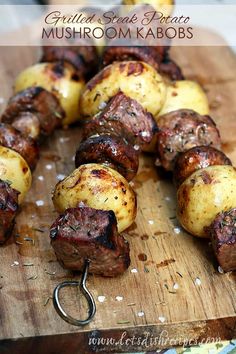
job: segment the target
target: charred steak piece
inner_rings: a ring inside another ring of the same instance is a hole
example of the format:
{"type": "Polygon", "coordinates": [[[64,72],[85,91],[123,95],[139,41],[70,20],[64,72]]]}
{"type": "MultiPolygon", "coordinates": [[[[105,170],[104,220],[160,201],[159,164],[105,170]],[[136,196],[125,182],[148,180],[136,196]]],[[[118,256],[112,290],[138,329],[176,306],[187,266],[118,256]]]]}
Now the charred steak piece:
{"type": "Polygon", "coordinates": [[[129,243],[117,232],[117,223],[115,215],[113,211],[106,211],[94,209],[83,205],[76,208],[70,208],[65,211],[63,215],[59,216],[50,229],[51,244],[55,251],[58,260],[64,268],[79,271],[83,270],[84,260],[90,259],[90,265],[89,272],[103,276],[112,277],[117,276],[123,273],[130,265],[129,248],[129,243]]]}
{"type": "Polygon", "coordinates": [[[184,77],[180,68],[176,63],[167,56],[167,58],[163,60],[160,64],[159,69],[160,74],[165,76],[169,79],[173,81],[180,80],[184,80],[184,77]]]}
{"type": "Polygon", "coordinates": [[[87,137],[96,134],[109,133],[124,137],[129,142],[138,145],[142,148],[143,145],[150,143],[157,129],[155,121],[151,113],[149,113],[135,100],[128,97],[121,92],[118,92],[108,103],[104,110],[86,124],[84,131],[84,136],[87,137]]]}
{"type": "MultiPolygon", "coordinates": [[[[65,114],[56,96],[41,87],[35,86],[26,89],[18,93],[9,100],[7,107],[1,118],[1,122],[8,123],[14,125],[15,120],[17,120],[20,114],[22,121],[24,115],[29,118],[28,113],[32,113],[34,117],[38,119],[40,128],[40,132],[44,135],[50,135],[55,129],[61,125],[61,121],[65,114]]],[[[25,128],[25,125],[21,122],[20,126],[25,128]]],[[[25,132],[23,129],[20,131],[25,132]]]]}
{"type": "Polygon", "coordinates": [[[18,209],[18,198],[19,192],[11,187],[9,183],[5,181],[1,180],[0,181],[0,244],[4,243],[10,236],[13,228],[14,226],[14,222],[18,209]]]}
{"type": "Polygon", "coordinates": [[[140,46],[108,46],[105,50],[103,56],[103,66],[106,66],[116,61],[124,61],[133,60],[142,61],[150,65],[156,69],[157,70],[158,70],[160,62],[161,62],[161,57],[158,51],[156,51],[154,47],[140,46]]]}
{"type": "Polygon", "coordinates": [[[138,152],[132,145],[127,143],[124,139],[111,135],[101,135],[97,136],[93,136],[83,141],[80,145],[76,153],[75,160],[75,164],[76,168],[83,164],[90,163],[103,163],[116,170],[125,177],[127,181],[131,181],[135,176],[137,172],[139,164],[139,156],[138,152]]]}
{"type": "Polygon", "coordinates": [[[98,63],[99,63],[97,51],[95,46],[83,45],[83,42],[82,45],[74,46],[43,46],[43,55],[41,61],[44,62],[49,62],[64,61],[69,63],[77,70],[79,75],[84,77],[87,80],[94,76],[98,70],[98,63]]]}
{"type": "Polygon", "coordinates": [[[212,241],[213,248],[218,261],[222,269],[226,272],[236,270],[236,208],[221,213],[217,215],[217,216],[213,222],[210,227],[210,233],[212,241]]]}
{"type": "Polygon", "coordinates": [[[11,149],[17,152],[25,159],[29,166],[32,171],[35,168],[39,158],[39,150],[38,145],[36,141],[30,137],[24,135],[19,131],[10,125],[8,124],[0,123],[0,145],[11,149]]]}
{"type": "Polygon", "coordinates": [[[214,122],[210,117],[205,115],[203,116],[192,110],[186,109],[181,109],[166,114],[159,117],[158,123],[157,144],[157,148],[158,158],[155,165],[162,165],[166,170],[173,171],[175,160],[179,153],[184,152],[196,146],[212,146],[216,148],[220,148],[220,137],[219,132],[214,122]]]}
{"type": "Polygon", "coordinates": [[[174,171],[174,180],[177,187],[178,187],[193,173],[199,169],[214,165],[232,165],[230,159],[221,151],[214,148],[210,146],[196,146],[180,154],[177,158],[175,162],[174,171]]]}

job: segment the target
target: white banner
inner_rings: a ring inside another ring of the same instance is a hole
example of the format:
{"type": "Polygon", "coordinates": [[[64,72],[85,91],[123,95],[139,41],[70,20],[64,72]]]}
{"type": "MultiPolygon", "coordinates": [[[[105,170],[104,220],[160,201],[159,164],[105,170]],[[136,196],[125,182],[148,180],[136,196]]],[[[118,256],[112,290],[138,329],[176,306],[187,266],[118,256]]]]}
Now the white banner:
{"type": "Polygon", "coordinates": [[[185,5],[165,6],[154,8],[147,5],[137,6],[115,6],[101,5],[97,8],[65,5],[44,6],[36,5],[0,5],[0,46],[26,46],[51,45],[94,45],[102,45],[107,44],[116,46],[121,45],[129,46],[134,45],[142,46],[147,45],[167,45],[171,41],[171,46],[222,46],[227,45],[236,46],[236,5],[185,5]]]}

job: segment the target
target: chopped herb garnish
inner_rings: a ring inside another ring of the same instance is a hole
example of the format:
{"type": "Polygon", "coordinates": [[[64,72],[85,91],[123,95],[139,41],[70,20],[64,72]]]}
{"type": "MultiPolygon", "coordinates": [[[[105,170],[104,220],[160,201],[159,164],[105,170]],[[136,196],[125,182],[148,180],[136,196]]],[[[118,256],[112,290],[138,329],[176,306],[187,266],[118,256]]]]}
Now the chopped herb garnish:
{"type": "Polygon", "coordinates": [[[32,263],[23,263],[23,266],[34,266],[34,264],[32,263]]]}
{"type": "Polygon", "coordinates": [[[61,119],[62,118],[64,117],[58,112],[56,110],[54,113],[56,117],[61,119]]]}
{"type": "Polygon", "coordinates": [[[80,225],[69,225],[70,228],[74,231],[78,231],[80,229],[80,225]]]}
{"type": "Polygon", "coordinates": [[[33,230],[39,232],[44,233],[45,231],[45,230],[38,228],[33,228],[33,230]]]}
{"type": "Polygon", "coordinates": [[[29,280],[33,280],[37,279],[38,276],[36,275],[34,275],[26,279],[29,280]]]}
{"type": "Polygon", "coordinates": [[[44,305],[45,307],[48,303],[52,298],[53,297],[49,297],[45,300],[44,305]]]}
{"type": "Polygon", "coordinates": [[[128,324],[131,322],[127,320],[122,320],[124,321],[118,321],[117,324],[128,324]]]}
{"type": "Polygon", "coordinates": [[[45,269],[46,270],[44,270],[46,274],[54,276],[56,273],[57,272],[50,272],[45,269]]]}

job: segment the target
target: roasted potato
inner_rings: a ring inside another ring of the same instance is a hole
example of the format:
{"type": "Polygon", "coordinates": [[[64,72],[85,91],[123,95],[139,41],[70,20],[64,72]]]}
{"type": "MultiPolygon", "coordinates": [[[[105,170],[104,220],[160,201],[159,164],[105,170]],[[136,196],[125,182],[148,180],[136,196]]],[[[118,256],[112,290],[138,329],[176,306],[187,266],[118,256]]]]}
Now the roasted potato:
{"type": "Polygon", "coordinates": [[[90,207],[105,210],[113,210],[116,216],[118,225],[118,231],[122,232],[132,224],[136,215],[136,198],[132,189],[123,176],[122,176],[116,171],[108,167],[97,164],[91,163],[79,167],[70,175],[56,185],[53,197],[53,202],[55,207],[58,212],[63,212],[70,207],[76,207],[81,201],[90,207]]]}
{"type": "Polygon", "coordinates": [[[65,117],[61,122],[65,126],[70,124],[79,119],[79,115],[78,104],[81,91],[85,84],[83,79],[79,78],[74,68],[69,63],[60,63],[56,62],[54,63],[40,63],[33,66],[29,67],[21,72],[16,79],[14,86],[15,92],[18,92],[31,86],[40,86],[55,94],[58,98],[62,107],[65,112],[65,117]]]}
{"type": "Polygon", "coordinates": [[[127,61],[123,62],[116,62],[106,67],[88,82],[81,96],[80,103],[80,115],[86,118],[92,117],[97,113],[104,108],[105,104],[119,91],[121,91],[128,96],[138,101],[146,110],[154,115],[157,115],[164,103],[166,95],[166,87],[161,76],[149,65],[143,62],[133,61],[127,61]]]}
{"type": "Polygon", "coordinates": [[[236,170],[231,166],[224,165],[218,166],[216,165],[201,169],[189,176],[180,186],[177,193],[178,213],[178,217],[181,224],[188,232],[197,237],[208,237],[208,228],[215,218],[218,213],[228,210],[236,206],[236,170]]]}
{"type": "Polygon", "coordinates": [[[122,3],[124,5],[140,5],[144,4],[151,5],[156,11],[161,12],[162,12],[164,16],[168,16],[171,14],[173,10],[174,0],[123,0],[122,3]]]}
{"type": "Polygon", "coordinates": [[[199,84],[193,81],[185,80],[180,80],[182,81],[177,81],[167,86],[167,90],[166,99],[162,108],[158,115],[158,116],[180,109],[191,109],[195,111],[200,114],[205,115],[209,114],[209,106],[207,97],[203,90],[199,84]]]}
{"type": "Polygon", "coordinates": [[[27,163],[21,155],[14,151],[5,147],[0,146],[0,179],[4,181],[8,181],[13,188],[20,192],[18,199],[20,205],[31,186],[32,178],[31,172],[29,167],[27,163]]]}

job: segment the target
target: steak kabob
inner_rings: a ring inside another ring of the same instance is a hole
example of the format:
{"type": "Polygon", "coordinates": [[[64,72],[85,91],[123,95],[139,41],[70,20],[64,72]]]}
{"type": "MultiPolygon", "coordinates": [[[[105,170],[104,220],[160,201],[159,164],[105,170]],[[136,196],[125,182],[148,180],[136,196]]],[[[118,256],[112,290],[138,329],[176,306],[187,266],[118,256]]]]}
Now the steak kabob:
{"type": "MultiPolygon", "coordinates": [[[[158,95],[152,80],[146,76],[151,67],[160,72],[160,61],[158,64],[155,47],[150,50],[146,48],[111,47],[105,49],[103,63],[107,64],[110,54],[112,63],[108,65],[88,83],[81,98],[81,114],[90,121],[85,128],[85,132],[91,126],[95,135],[100,125],[106,129],[107,124],[99,120],[96,115],[100,108],[105,105],[118,90],[122,90],[126,96],[135,99],[155,117],[158,128],[157,132],[149,145],[143,146],[142,150],[156,152],[158,157],[155,165],[162,166],[165,170],[174,172],[174,177],[178,190],[178,217],[181,224],[188,232],[199,237],[212,238],[212,242],[216,256],[220,265],[225,272],[236,269],[235,246],[235,209],[236,201],[235,182],[236,172],[227,156],[220,150],[221,144],[219,132],[214,122],[209,115],[209,109],[207,97],[202,89],[196,82],[184,80],[179,68],[175,66],[176,77],[183,80],[173,81],[173,70],[166,71],[166,75],[158,79],[159,87],[158,95]],[[151,88],[151,92],[147,91],[143,79],[144,75],[151,88]],[[151,106],[150,98],[156,103],[155,107],[151,106]],[[142,58],[142,62],[133,61],[136,58],[142,58]],[[222,220],[222,231],[219,227],[219,220],[222,220]],[[94,114],[95,118],[90,119],[94,114]]],[[[165,53],[165,56],[169,56],[167,47],[161,50],[158,46],[158,53],[165,53]]],[[[116,113],[112,112],[108,121],[118,120],[116,113]]],[[[154,73],[152,78],[157,78],[154,73]]]]}
{"type": "MultiPolygon", "coordinates": [[[[95,47],[86,46],[80,49],[76,47],[71,48],[67,47],[68,54],[65,53],[66,58],[70,58],[72,53],[72,61],[61,60],[61,56],[60,47],[54,62],[40,63],[25,69],[17,78],[14,86],[16,94],[10,99],[5,110],[1,116],[0,133],[0,244],[4,243],[12,233],[19,206],[23,201],[31,185],[32,177],[31,173],[35,168],[39,158],[39,144],[43,142],[45,138],[51,135],[56,128],[66,126],[77,120],[79,116],[78,109],[78,102],[80,93],[88,76],[94,74],[95,67],[91,65],[88,68],[86,60],[91,63],[93,54],[93,61],[97,61],[98,55],[95,47]]],[[[44,58],[50,54],[50,48],[45,48],[44,58]]]]}

